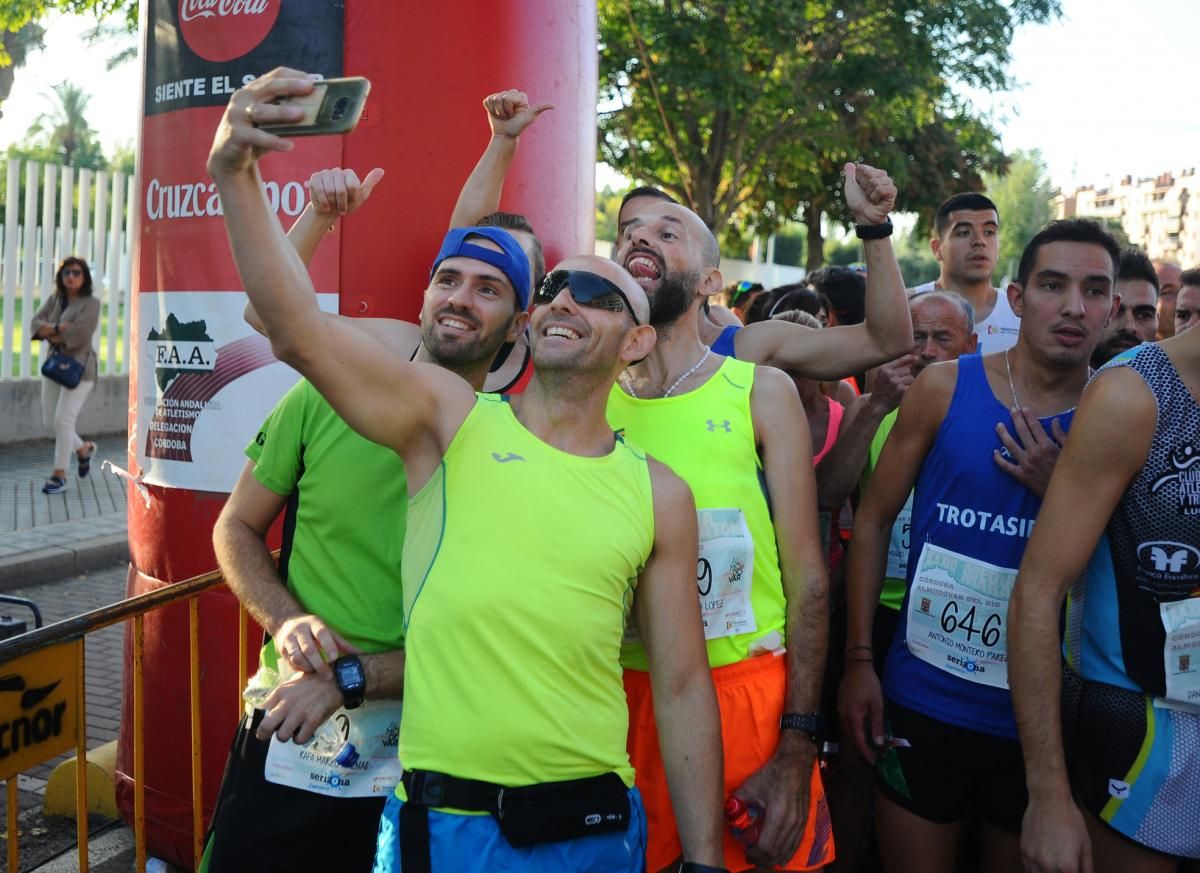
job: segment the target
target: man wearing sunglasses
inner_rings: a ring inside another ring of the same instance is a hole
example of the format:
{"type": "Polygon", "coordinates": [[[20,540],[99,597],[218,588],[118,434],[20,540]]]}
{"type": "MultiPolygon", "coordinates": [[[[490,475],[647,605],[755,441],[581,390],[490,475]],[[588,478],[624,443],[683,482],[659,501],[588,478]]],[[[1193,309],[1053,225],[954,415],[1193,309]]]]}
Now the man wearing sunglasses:
{"type": "MultiPolygon", "coordinates": [[[[215,137],[208,168],[220,191],[233,254],[243,282],[278,355],[306,376],[353,429],[399,453],[407,473],[410,502],[403,562],[405,621],[404,710],[398,743],[405,774],[381,821],[376,870],[641,870],[644,863],[644,818],[625,747],[627,713],[620,684],[619,647],[630,606],[647,646],[688,867],[699,872],[719,863],[721,819],[719,726],[691,579],[697,546],[694,505],[686,486],[666,468],[615,436],[604,420],[604,404],[620,370],[650,353],[656,339],[642,289],[614,263],[593,257],[570,258],[540,294],[530,321],[535,374],[526,392],[508,401],[476,393],[452,372],[398,358],[350,320],[319,311],[306,270],[271,213],[258,180],[256,156],[290,146],[255,125],[292,120],[298,111],[274,99],[310,93],[313,81],[300,71],[278,69],[234,94],[215,137]],[[505,503],[529,508],[497,520],[492,506],[502,496],[505,503]]],[[[475,260],[493,268],[489,282],[500,297],[513,297],[517,283],[499,266],[521,257],[512,241],[468,239],[439,265],[433,276],[464,272],[475,260]]]]}
{"type": "MultiPolygon", "coordinates": [[[[815,490],[805,416],[793,384],[782,372],[718,355],[701,339],[698,315],[703,301],[721,287],[718,242],[694,212],[663,198],[643,195],[625,203],[616,260],[628,268],[651,298],[652,320],[662,335],[651,358],[630,369],[609,400],[609,421],[671,465],[691,486],[699,509],[701,544],[697,584],[726,743],[725,791],[763,812],[758,840],[749,848],[725,837],[725,864],[736,870],[755,864],[799,870],[819,868],[834,858],[830,822],[816,761],[823,739],[823,718],[817,713],[828,626],[827,578],[817,525],[815,490]]],[[[678,853],[668,794],[662,787],[642,650],[634,642],[625,649],[626,681],[631,710],[631,752],[647,802],[650,835],[649,870],[662,870],[678,853]]],[[[876,280],[891,288],[904,316],[890,318],[912,336],[902,283],[885,233],[896,190],[885,173],[861,165],[846,166],[846,197],[858,218],[876,280]]],[[[832,356],[834,367],[871,357],[857,347],[832,356]]],[[[827,368],[817,378],[844,375],[827,368]]]]}

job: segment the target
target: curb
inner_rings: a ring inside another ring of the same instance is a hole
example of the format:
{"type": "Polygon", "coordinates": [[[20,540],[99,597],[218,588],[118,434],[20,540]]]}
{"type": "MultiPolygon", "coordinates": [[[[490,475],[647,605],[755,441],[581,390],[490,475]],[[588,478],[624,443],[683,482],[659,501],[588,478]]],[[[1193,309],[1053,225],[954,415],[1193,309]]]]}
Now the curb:
{"type": "MultiPolygon", "coordinates": [[[[118,820],[120,815],[116,800],[114,779],[117,753],[117,739],[86,751],[87,785],[86,813],[97,814],[110,821],[118,820]]],[[[43,814],[50,816],[75,817],[78,759],[76,754],[55,767],[47,782],[43,805],[43,814]]]]}
{"type": "Polygon", "coordinates": [[[0,592],[53,581],[129,560],[129,550],[127,534],[121,533],[82,542],[73,547],[51,547],[32,551],[0,559],[0,592]]]}

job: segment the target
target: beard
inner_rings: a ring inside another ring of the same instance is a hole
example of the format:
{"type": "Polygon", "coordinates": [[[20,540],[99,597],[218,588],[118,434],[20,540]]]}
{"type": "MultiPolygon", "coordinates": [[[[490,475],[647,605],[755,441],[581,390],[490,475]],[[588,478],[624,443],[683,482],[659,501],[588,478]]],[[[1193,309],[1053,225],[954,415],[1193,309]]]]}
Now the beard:
{"type": "Polygon", "coordinates": [[[700,279],[700,272],[688,273],[673,273],[669,274],[664,272],[659,287],[650,300],[650,324],[661,331],[675,323],[688,311],[695,296],[695,291],[700,279]]]}
{"type": "Polygon", "coordinates": [[[437,364],[451,370],[456,370],[486,363],[490,365],[503,343],[513,319],[509,320],[489,333],[480,333],[472,340],[442,338],[437,335],[437,318],[447,314],[476,325],[479,320],[456,314],[452,309],[442,309],[426,323],[423,318],[421,327],[422,341],[426,350],[437,364]]]}
{"type": "Polygon", "coordinates": [[[1094,350],[1091,359],[1092,368],[1098,368],[1106,363],[1118,354],[1129,348],[1142,342],[1140,338],[1130,332],[1121,331],[1101,341],[1094,350]]]}

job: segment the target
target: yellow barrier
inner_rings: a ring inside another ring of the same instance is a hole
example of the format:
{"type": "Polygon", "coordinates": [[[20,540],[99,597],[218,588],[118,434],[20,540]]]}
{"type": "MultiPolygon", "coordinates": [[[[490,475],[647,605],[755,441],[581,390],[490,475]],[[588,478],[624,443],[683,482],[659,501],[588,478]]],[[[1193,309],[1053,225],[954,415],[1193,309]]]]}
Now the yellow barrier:
{"type": "MultiPolygon", "coordinates": [[[[78,761],[87,761],[84,639],[87,634],[123,621],[132,621],[133,659],[132,717],[133,742],[134,835],[137,873],[146,870],[144,771],[144,616],[150,611],[184,600],[189,600],[189,680],[194,864],[198,868],[203,850],[200,717],[199,624],[198,594],[224,583],[220,572],[214,571],[0,642],[0,778],[6,782],[8,839],[7,844],[8,871],[19,870],[17,775],[74,748],[78,761]]],[[[75,807],[79,870],[88,871],[87,807],[88,803],[87,766],[75,766],[75,807]]],[[[240,693],[246,682],[247,615],[239,607],[238,630],[238,709],[242,707],[240,693]]]]}

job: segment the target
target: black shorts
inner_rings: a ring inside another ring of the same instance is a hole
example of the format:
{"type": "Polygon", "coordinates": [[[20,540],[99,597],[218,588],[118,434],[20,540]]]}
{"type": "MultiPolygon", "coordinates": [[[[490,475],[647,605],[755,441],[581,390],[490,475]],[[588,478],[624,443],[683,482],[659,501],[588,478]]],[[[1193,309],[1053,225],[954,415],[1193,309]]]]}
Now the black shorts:
{"type": "Polygon", "coordinates": [[[945,824],[976,817],[1005,832],[1019,833],[1028,798],[1021,749],[1017,740],[987,734],[945,723],[909,709],[891,700],[885,700],[885,729],[890,736],[905,739],[912,745],[908,748],[892,748],[878,759],[875,771],[877,788],[888,798],[919,817],[937,823],[945,824]]]}
{"type": "Polygon", "coordinates": [[[259,741],[253,734],[264,714],[257,710],[250,725],[244,717],[232,743],[209,834],[209,856],[207,873],[227,873],[246,870],[267,871],[330,870],[369,873],[373,865],[378,828],[386,797],[333,798],[269,782],[263,777],[269,741],[259,741]]]}

